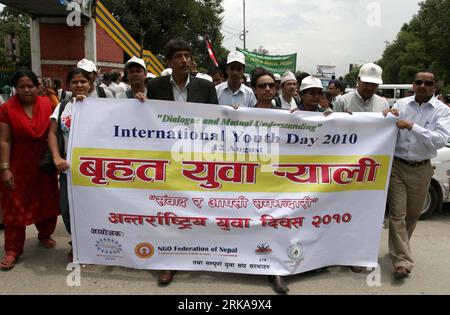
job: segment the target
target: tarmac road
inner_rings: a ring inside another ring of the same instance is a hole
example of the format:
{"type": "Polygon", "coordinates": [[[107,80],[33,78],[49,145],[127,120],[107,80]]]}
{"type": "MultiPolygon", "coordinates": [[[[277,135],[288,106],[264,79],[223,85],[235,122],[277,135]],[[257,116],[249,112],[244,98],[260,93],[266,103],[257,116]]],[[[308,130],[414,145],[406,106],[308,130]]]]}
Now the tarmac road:
{"type": "MultiPolygon", "coordinates": [[[[58,243],[55,249],[46,249],[39,246],[34,226],[28,228],[25,252],[14,269],[8,272],[0,272],[0,294],[62,294],[66,295],[89,294],[205,295],[270,295],[275,294],[265,276],[257,276],[216,273],[184,272],[177,273],[173,283],[167,287],[157,286],[158,271],[141,271],[118,267],[86,266],[81,268],[81,287],[68,287],[66,279],[71,272],[66,270],[69,238],[60,220],[54,238],[58,243]]],[[[417,265],[409,278],[401,282],[393,281],[392,268],[387,249],[387,230],[384,228],[380,249],[379,262],[381,266],[380,285],[371,286],[367,285],[367,278],[375,279],[368,270],[361,274],[355,274],[344,267],[333,267],[321,272],[315,272],[289,277],[288,282],[291,295],[327,294],[348,295],[356,294],[371,295],[398,294],[450,294],[450,205],[447,205],[443,214],[436,214],[429,220],[420,222],[413,237],[412,245],[417,265]]],[[[3,232],[0,231],[0,246],[3,250],[3,232]]]]}

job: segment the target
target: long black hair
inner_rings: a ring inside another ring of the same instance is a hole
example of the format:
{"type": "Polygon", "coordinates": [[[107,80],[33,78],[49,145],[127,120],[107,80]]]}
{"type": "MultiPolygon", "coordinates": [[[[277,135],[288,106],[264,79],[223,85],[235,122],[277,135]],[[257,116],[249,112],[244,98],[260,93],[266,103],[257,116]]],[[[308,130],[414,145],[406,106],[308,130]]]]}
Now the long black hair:
{"type": "Polygon", "coordinates": [[[34,72],[30,71],[17,71],[13,76],[11,80],[14,87],[17,88],[18,83],[21,78],[26,77],[30,78],[34,85],[34,86],[38,87],[39,85],[38,78],[34,72]]]}

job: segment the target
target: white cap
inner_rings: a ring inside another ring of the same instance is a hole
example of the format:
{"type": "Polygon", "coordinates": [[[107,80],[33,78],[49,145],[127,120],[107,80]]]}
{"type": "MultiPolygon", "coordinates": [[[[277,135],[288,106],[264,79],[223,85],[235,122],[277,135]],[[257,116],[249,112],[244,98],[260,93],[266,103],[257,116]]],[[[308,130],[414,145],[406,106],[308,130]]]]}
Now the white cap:
{"type": "Polygon", "coordinates": [[[281,75],[280,75],[276,73],[274,75],[275,81],[281,81],[281,75]]]}
{"type": "Polygon", "coordinates": [[[90,73],[95,72],[97,73],[98,71],[96,65],[90,60],[86,59],[82,59],[82,60],[78,62],[77,67],[78,68],[86,71],[90,73]]]}
{"type": "Polygon", "coordinates": [[[288,81],[293,81],[297,82],[295,75],[290,71],[287,71],[282,77],[281,81],[281,85],[282,85],[288,81]]]}
{"type": "Polygon", "coordinates": [[[199,72],[196,76],[196,78],[203,79],[208,81],[213,82],[213,81],[212,77],[206,74],[200,73],[199,72]]]}
{"type": "Polygon", "coordinates": [[[230,52],[227,59],[227,65],[233,63],[233,62],[237,62],[244,65],[244,67],[246,63],[245,60],[245,56],[243,53],[236,51],[232,52],[230,52]]]}
{"type": "Polygon", "coordinates": [[[161,72],[161,76],[163,77],[166,76],[170,76],[172,75],[172,71],[174,71],[170,68],[168,68],[166,69],[161,72]]]}
{"type": "Polygon", "coordinates": [[[146,71],[146,65],[144,60],[139,58],[135,56],[133,56],[125,65],[126,70],[130,65],[135,64],[139,65],[145,69],[146,71]]]}
{"type": "Polygon", "coordinates": [[[321,80],[313,76],[311,76],[304,78],[301,85],[300,92],[301,92],[305,90],[314,88],[318,88],[323,90],[323,86],[321,80]]]}
{"type": "Polygon", "coordinates": [[[154,73],[148,72],[146,76],[148,78],[152,78],[150,79],[156,78],[156,75],[152,74],[154,73]]]}
{"type": "Polygon", "coordinates": [[[371,63],[363,65],[360,70],[359,77],[362,82],[368,83],[372,83],[380,85],[383,84],[382,76],[383,72],[381,67],[375,64],[371,63]]]}

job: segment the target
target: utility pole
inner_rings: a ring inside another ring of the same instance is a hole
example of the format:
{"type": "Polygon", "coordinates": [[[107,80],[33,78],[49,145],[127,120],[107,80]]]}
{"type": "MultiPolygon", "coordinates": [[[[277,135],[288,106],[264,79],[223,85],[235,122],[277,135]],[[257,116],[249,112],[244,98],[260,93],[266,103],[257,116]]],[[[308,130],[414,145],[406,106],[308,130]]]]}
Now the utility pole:
{"type": "Polygon", "coordinates": [[[245,0],[243,0],[243,24],[244,22],[243,34],[244,50],[246,50],[246,37],[247,33],[246,28],[246,5],[245,0]]]}

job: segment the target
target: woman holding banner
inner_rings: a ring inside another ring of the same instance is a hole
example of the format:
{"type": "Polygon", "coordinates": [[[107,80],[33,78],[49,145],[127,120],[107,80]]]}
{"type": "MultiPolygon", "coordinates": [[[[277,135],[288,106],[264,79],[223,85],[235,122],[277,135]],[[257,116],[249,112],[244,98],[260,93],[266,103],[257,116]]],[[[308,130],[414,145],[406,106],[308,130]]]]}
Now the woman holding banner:
{"type": "MultiPolygon", "coordinates": [[[[54,164],[60,174],[60,209],[67,232],[71,235],[71,225],[68,198],[67,181],[67,177],[66,173],[69,168],[69,164],[66,160],[68,142],[71,125],[72,116],[74,103],[72,101],[81,102],[85,100],[91,88],[90,73],[82,69],[77,68],[69,72],[67,79],[68,86],[73,98],[70,100],[63,100],[57,107],[50,118],[51,121],[48,141],[54,164]]],[[[68,255],[71,261],[73,257],[71,249],[68,255]]]]}
{"type": "Polygon", "coordinates": [[[49,119],[52,112],[52,106],[48,98],[38,96],[38,79],[33,72],[17,72],[13,77],[12,81],[17,93],[5,105],[0,108],[0,173],[3,184],[1,191],[1,199],[5,229],[5,256],[0,263],[0,267],[4,270],[10,270],[14,268],[17,260],[22,254],[26,236],[26,227],[35,224],[39,232],[38,239],[45,248],[55,248],[56,242],[50,237],[54,232],[59,214],[58,205],[58,192],[57,175],[55,171],[47,172],[39,168],[40,161],[47,149],[47,136],[50,124],[49,119]]]}

